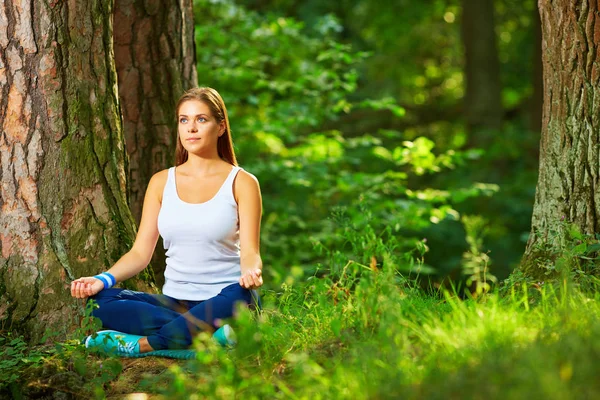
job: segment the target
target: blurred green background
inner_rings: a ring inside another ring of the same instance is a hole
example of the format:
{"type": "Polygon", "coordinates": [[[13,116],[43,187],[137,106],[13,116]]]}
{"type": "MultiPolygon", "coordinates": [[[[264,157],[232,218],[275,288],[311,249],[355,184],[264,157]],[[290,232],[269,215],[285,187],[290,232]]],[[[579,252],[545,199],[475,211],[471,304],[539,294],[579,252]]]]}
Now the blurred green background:
{"type": "Polygon", "coordinates": [[[472,237],[491,273],[500,280],[508,276],[521,259],[529,233],[537,173],[542,100],[539,25],[535,0],[445,0],[376,2],[363,0],[194,0],[199,85],[217,88],[224,98],[229,111],[233,137],[240,165],[258,177],[263,192],[262,253],[268,286],[276,286],[318,274],[328,274],[335,263],[326,262],[335,254],[372,267],[382,263],[376,245],[378,238],[392,244],[396,256],[407,261],[397,269],[419,277],[423,285],[437,285],[446,278],[463,283],[468,277],[467,238],[472,237]],[[362,232],[362,249],[346,242],[342,230],[362,232]],[[420,262],[416,264],[403,254],[414,254],[420,262]]]}

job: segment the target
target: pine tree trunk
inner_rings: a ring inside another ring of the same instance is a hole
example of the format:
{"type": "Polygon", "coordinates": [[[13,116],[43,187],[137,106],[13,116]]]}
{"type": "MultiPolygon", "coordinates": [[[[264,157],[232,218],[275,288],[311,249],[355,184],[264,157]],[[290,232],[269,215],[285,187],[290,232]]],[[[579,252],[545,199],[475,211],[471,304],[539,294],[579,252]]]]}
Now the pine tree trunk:
{"type": "Polygon", "coordinates": [[[541,16],[544,96],[539,175],[532,220],[532,231],[520,268],[528,276],[542,276],[543,271],[539,268],[540,260],[551,258],[553,252],[565,238],[565,231],[557,228],[562,221],[575,224],[584,233],[600,232],[600,181],[599,161],[600,109],[600,11],[598,0],[540,0],[538,4],[541,16]]]}
{"type": "Polygon", "coordinates": [[[114,36],[115,60],[119,83],[119,93],[123,115],[125,139],[129,158],[129,167],[131,180],[129,197],[132,214],[139,223],[140,216],[146,187],[152,175],[174,164],[176,120],[174,110],[177,100],[184,91],[197,85],[194,44],[194,30],[191,0],[180,0],[176,2],[165,0],[116,0],[114,17],[115,29],[114,36]]]}
{"type": "Polygon", "coordinates": [[[130,248],[135,232],[135,225],[126,201],[127,188],[124,141],[118,102],[117,81],[113,57],[112,26],[113,1],[108,0],[64,1],[5,0],[0,8],[0,121],[3,133],[0,138],[1,159],[0,218],[0,329],[17,329],[38,337],[46,327],[68,331],[77,323],[82,303],[71,298],[69,288],[72,279],[106,270],[130,248]]]}
{"type": "MultiPolygon", "coordinates": [[[[124,122],[126,149],[129,156],[129,205],[135,220],[139,223],[147,184],[154,173],[174,164],[176,119],[174,113],[177,100],[184,91],[197,85],[197,75],[195,62],[194,30],[192,0],[153,0],[117,0],[115,4],[114,22],[115,26],[114,39],[116,67],[119,81],[119,93],[124,122]]],[[[158,284],[162,283],[165,257],[162,241],[158,242],[152,263],[158,284]]]]}
{"type": "Polygon", "coordinates": [[[466,84],[465,101],[465,116],[470,138],[469,144],[476,147],[487,148],[502,124],[503,112],[501,101],[501,92],[500,69],[496,40],[494,17],[494,7],[493,0],[462,0],[462,19],[461,23],[462,37],[465,53],[465,80],[466,84]]]}

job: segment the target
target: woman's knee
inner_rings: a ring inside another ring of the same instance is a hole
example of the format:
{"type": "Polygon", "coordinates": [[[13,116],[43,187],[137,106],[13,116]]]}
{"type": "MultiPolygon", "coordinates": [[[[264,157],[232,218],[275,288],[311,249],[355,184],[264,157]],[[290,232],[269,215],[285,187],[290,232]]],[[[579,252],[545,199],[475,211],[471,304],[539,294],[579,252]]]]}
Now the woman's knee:
{"type": "Polygon", "coordinates": [[[234,302],[243,302],[249,305],[253,303],[253,296],[252,291],[243,287],[239,283],[235,283],[230,285],[223,289],[219,295],[229,298],[234,302]]]}
{"type": "Polygon", "coordinates": [[[224,289],[222,293],[231,298],[233,305],[243,303],[252,311],[260,311],[262,307],[260,296],[257,290],[253,289],[248,289],[243,287],[238,283],[229,286],[224,289]]]}

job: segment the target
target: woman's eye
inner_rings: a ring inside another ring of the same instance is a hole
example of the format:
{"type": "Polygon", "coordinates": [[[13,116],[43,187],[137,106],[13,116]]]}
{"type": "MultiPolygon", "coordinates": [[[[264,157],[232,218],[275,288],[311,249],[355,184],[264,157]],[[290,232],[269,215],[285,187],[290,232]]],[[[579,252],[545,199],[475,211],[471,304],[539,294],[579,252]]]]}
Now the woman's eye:
{"type": "Polygon", "coordinates": [[[198,120],[200,122],[204,122],[207,120],[203,117],[199,117],[198,120]]]}
{"type": "Polygon", "coordinates": [[[181,118],[180,121],[180,123],[186,123],[187,122],[187,118],[181,118]]]}

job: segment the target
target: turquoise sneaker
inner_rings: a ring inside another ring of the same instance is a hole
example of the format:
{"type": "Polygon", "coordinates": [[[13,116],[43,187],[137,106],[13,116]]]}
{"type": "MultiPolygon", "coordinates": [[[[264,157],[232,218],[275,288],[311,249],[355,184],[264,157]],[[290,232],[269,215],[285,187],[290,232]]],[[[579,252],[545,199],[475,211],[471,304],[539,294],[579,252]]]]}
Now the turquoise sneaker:
{"type": "Polygon", "coordinates": [[[237,343],[234,331],[233,330],[230,325],[226,324],[216,330],[213,335],[213,339],[219,344],[224,347],[233,347],[237,343]]]}
{"type": "Polygon", "coordinates": [[[116,355],[124,357],[132,357],[136,358],[146,356],[150,353],[140,353],[139,345],[138,341],[143,337],[136,335],[128,334],[112,330],[103,330],[87,337],[84,343],[86,348],[98,350],[104,353],[116,355]]]}
{"type": "MultiPolygon", "coordinates": [[[[181,349],[173,350],[167,349],[141,353],[138,341],[144,336],[129,334],[113,330],[102,330],[93,335],[88,336],[84,341],[85,347],[90,349],[97,350],[104,353],[111,354],[123,357],[138,358],[150,356],[154,356],[177,359],[194,359],[197,351],[189,349],[181,349]]],[[[220,345],[224,347],[231,347],[235,346],[236,342],[235,334],[230,325],[226,324],[213,333],[213,339],[220,345]]]]}

